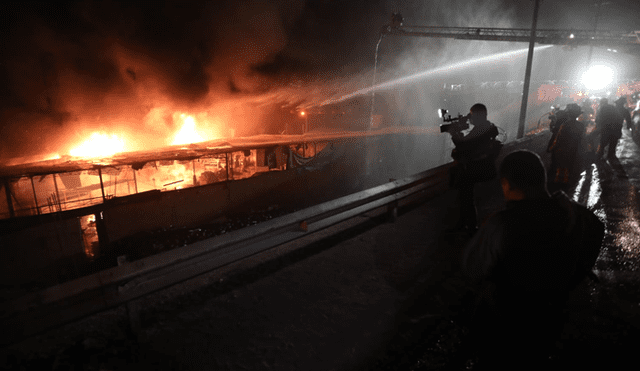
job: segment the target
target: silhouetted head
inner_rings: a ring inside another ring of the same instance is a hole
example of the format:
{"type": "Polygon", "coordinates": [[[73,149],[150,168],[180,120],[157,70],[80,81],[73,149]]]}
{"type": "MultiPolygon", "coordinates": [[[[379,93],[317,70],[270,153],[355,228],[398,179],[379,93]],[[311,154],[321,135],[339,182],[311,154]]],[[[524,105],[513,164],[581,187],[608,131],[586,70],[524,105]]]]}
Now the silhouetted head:
{"type": "Polygon", "coordinates": [[[540,157],[536,153],[526,150],[520,150],[511,153],[505,157],[500,166],[499,171],[503,192],[506,200],[509,201],[536,198],[544,198],[549,196],[546,186],[547,179],[545,168],[540,157]]]}
{"type": "Polygon", "coordinates": [[[485,105],[480,103],[475,103],[470,109],[470,115],[471,123],[475,125],[482,123],[487,122],[487,116],[488,114],[487,109],[485,105]]]}
{"type": "Polygon", "coordinates": [[[485,105],[480,103],[475,103],[470,109],[470,113],[474,115],[484,115],[485,117],[489,114],[485,105]]]}
{"type": "Polygon", "coordinates": [[[569,116],[570,117],[574,119],[578,117],[579,117],[582,112],[581,108],[578,104],[574,103],[570,103],[569,105],[568,103],[565,110],[569,116]]]}
{"type": "Polygon", "coordinates": [[[602,98],[600,101],[600,105],[607,105],[608,103],[608,99],[606,98],[602,98]]]}
{"type": "Polygon", "coordinates": [[[627,102],[627,98],[626,96],[622,96],[614,102],[616,106],[620,107],[624,107],[625,106],[627,102]]]}

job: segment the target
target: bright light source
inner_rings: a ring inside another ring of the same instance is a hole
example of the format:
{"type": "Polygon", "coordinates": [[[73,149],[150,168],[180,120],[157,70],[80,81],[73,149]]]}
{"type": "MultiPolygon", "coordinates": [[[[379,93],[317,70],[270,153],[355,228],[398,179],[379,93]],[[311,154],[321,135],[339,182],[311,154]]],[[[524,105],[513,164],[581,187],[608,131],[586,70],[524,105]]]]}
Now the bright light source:
{"type": "Polygon", "coordinates": [[[610,84],[613,80],[613,75],[614,73],[612,69],[606,66],[600,65],[593,66],[582,75],[581,81],[587,89],[594,90],[601,89],[605,87],[610,84]]]}
{"type": "Polygon", "coordinates": [[[305,116],[306,113],[303,111],[299,114],[302,116],[305,116]]]}
{"type": "Polygon", "coordinates": [[[572,34],[570,34],[569,38],[571,39],[575,38],[575,36],[572,32],[572,34]]]}

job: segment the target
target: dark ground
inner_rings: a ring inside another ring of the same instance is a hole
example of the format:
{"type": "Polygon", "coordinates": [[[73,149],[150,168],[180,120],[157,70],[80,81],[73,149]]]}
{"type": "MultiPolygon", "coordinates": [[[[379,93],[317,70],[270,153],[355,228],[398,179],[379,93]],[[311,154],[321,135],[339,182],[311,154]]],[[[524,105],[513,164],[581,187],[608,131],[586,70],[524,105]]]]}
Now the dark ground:
{"type": "MultiPolygon", "coordinates": [[[[402,210],[394,224],[373,215],[365,216],[337,236],[326,230],[327,239],[302,247],[284,247],[197,278],[137,301],[128,308],[141,312],[142,329],[136,338],[127,332],[126,308],[119,308],[49,332],[2,350],[3,360],[8,369],[169,370],[426,370],[474,369],[474,355],[461,352],[466,333],[462,306],[466,285],[457,267],[465,238],[442,232],[456,219],[455,191],[450,191],[440,197],[402,210]]],[[[640,338],[640,281],[638,277],[640,238],[638,190],[640,186],[640,153],[625,131],[617,159],[587,163],[583,174],[574,184],[574,198],[585,204],[606,222],[607,232],[596,268],[600,283],[586,281],[572,294],[562,337],[552,355],[553,363],[561,369],[634,369],[635,350],[640,338]]],[[[478,186],[481,218],[503,206],[497,182],[489,182],[478,186]]]]}

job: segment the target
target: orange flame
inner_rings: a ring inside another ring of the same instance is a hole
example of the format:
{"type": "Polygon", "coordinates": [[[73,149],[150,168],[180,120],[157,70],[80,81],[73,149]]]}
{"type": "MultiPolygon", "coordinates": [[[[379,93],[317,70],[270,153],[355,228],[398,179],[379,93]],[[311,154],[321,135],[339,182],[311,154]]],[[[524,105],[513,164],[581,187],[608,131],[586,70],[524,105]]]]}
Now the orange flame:
{"type": "Polygon", "coordinates": [[[105,133],[95,132],[90,136],[90,138],[80,145],[70,150],[69,154],[72,156],[83,157],[102,157],[111,156],[116,153],[123,152],[125,148],[124,141],[116,135],[109,136],[105,133]]]}
{"type": "Polygon", "coordinates": [[[44,155],[43,161],[54,160],[60,159],[62,157],[57,153],[52,153],[45,156],[44,155]]]}
{"type": "Polygon", "coordinates": [[[201,135],[197,132],[194,118],[191,116],[186,116],[182,113],[180,117],[184,119],[184,122],[181,128],[175,135],[172,144],[175,145],[188,144],[201,142],[205,140],[201,135]]]}

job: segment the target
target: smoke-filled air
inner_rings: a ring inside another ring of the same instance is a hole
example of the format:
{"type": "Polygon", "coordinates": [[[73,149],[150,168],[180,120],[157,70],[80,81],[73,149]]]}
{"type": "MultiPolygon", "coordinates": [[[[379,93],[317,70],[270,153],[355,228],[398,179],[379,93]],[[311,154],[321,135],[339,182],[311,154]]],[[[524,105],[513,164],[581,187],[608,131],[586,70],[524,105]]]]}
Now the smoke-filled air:
{"type": "MultiPolygon", "coordinates": [[[[405,24],[420,26],[507,27],[531,27],[532,1],[412,1],[226,0],[212,1],[27,3],[19,2],[4,3],[0,18],[2,46],[0,54],[0,163],[75,156],[104,155],[219,139],[270,134],[298,134],[290,128],[300,126],[301,112],[306,112],[311,130],[330,129],[355,130],[375,116],[386,126],[438,126],[437,107],[465,113],[474,102],[481,101],[489,107],[489,118],[513,136],[517,122],[528,44],[517,43],[386,36],[380,39],[380,30],[390,22],[392,12],[401,12],[405,24]],[[450,93],[468,86],[477,86],[491,82],[512,82],[511,88],[478,96],[450,93]],[[331,116],[330,111],[344,114],[331,116]]],[[[532,81],[575,79],[588,50],[568,51],[559,47],[539,46],[535,53],[532,81]]],[[[593,25],[594,9],[584,6],[570,10],[579,0],[564,3],[542,2],[538,27],[588,29],[593,25]]],[[[615,1],[600,19],[600,26],[626,27],[615,15],[638,14],[638,4],[624,6],[615,1]]],[[[534,122],[549,102],[536,100],[538,87],[532,84],[529,120],[534,122]]],[[[608,63],[607,54],[595,51],[592,58],[608,63]]],[[[630,75],[638,71],[617,69],[617,75],[630,75]]]]}

